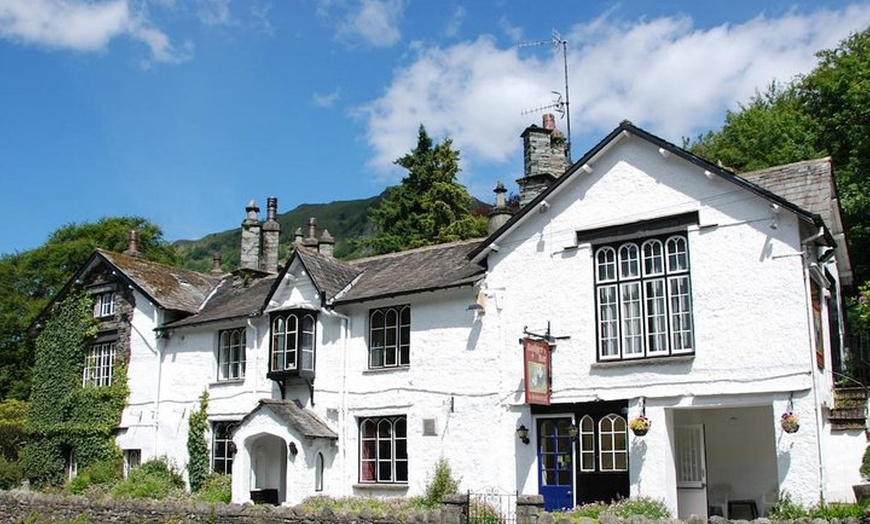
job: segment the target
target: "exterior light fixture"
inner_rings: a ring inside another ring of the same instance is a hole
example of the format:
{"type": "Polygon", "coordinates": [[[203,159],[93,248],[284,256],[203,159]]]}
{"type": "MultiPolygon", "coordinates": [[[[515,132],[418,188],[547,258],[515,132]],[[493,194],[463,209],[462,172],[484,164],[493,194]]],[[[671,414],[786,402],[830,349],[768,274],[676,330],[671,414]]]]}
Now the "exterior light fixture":
{"type": "Polygon", "coordinates": [[[298,453],[298,449],[295,442],[291,441],[288,445],[288,450],[291,455],[295,457],[298,453]]]}
{"type": "Polygon", "coordinates": [[[237,447],[235,443],[236,442],[230,441],[228,446],[230,454],[234,456],[237,452],[237,447]]]}
{"type": "Polygon", "coordinates": [[[520,425],[516,430],[517,437],[526,445],[530,444],[529,433],[529,429],[524,425],[520,425]]]}
{"type": "Polygon", "coordinates": [[[576,424],[572,423],[572,424],[568,426],[567,431],[568,436],[572,439],[576,439],[578,435],[579,429],[578,431],[578,427],[576,424]]]}

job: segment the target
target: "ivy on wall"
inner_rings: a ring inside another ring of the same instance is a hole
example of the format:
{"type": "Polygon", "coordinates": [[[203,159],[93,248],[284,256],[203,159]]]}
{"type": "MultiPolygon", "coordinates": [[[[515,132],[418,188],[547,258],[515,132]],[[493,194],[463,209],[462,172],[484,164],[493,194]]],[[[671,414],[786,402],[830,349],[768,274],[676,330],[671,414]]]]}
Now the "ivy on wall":
{"type": "Polygon", "coordinates": [[[209,455],[206,437],[208,429],[207,411],[209,395],[207,390],[203,392],[199,400],[199,409],[191,413],[189,420],[189,426],[187,443],[189,459],[188,468],[188,478],[192,492],[197,492],[201,488],[209,474],[209,455]]]}
{"type": "Polygon", "coordinates": [[[55,308],[36,341],[33,383],[27,422],[27,441],[22,456],[25,476],[37,485],[59,485],[64,481],[68,457],[73,453],[78,469],[99,461],[120,459],[120,451],[114,443],[114,429],[118,423],[128,395],[126,379],[126,359],[123,351],[115,355],[112,385],[99,387],[82,387],[82,380],[85,358],[98,329],[93,314],[93,303],[91,297],[81,291],[74,291],[55,308]]]}

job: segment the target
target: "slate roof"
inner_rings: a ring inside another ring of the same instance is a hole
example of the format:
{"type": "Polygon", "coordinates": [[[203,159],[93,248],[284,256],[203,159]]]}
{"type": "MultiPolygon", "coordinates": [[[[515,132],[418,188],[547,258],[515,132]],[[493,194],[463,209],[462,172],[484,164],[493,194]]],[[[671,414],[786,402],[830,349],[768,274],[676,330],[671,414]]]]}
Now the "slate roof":
{"type": "Polygon", "coordinates": [[[153,262],[142,259],[108,251],[97,249],[97,255],[105,259],[131,281],[160,306],[165,309],[193,313],[197,312],[202,303],[220,280],[216,277],[153,262]]]}
{"type": "Polygon", "coordinates": [[[324,438],[338,440],[338,435],[331,428],[314,413],[301,407],[297,402],[277,399],[261,399],[256,407],[244,417],[240,424],[243,424],[262,409],[269,409],[277,415],[291,427],[303,436],[309,438],[324,438]]]}
{"type": "Polygon", "coordinates": [[[833,230],[839,223],[839,217],[834,221],[833,213],[836,208],[834,201],[836,194],[832,172],[831,159],[827,157],[819,159],[799,162],[739,174],[739,176],[756,184],[813,213],[820,215],[827,226],[831,228],[834,235],[843,231],[833,230]]]}
{"type": "Polygon", "coordinates": [[[274,275],[247,282],[243,276],[233,275],[223,279],[214,290],[211,296],[207,298],[200,311],[196,314],[178,321],[167,324],[165,328],[173,328],[196,325],[213,321],[243,318],[259,315],[262,311],[276,281],[276,276],[274,275]]]}
{"type": "Polygon", "coordinates": [[[335,304],[358,302],[378,298],[382,298],[473,284],[486,272],[483,266],[470,262],[468,258],[469,253],[479,246],[483,239],[469,240],[418,248],[400,252],[349,261],[345,264],[361,272],[356,282],[333,299],[335,304]]]}
{"type": "Polygon", "coordinates": [[[349,263],[332,258],[305,247],[297,246],[296,255],[304,265],[321,294],[327,297],[333,297],[354,280],[362,271],[349,263]]]}

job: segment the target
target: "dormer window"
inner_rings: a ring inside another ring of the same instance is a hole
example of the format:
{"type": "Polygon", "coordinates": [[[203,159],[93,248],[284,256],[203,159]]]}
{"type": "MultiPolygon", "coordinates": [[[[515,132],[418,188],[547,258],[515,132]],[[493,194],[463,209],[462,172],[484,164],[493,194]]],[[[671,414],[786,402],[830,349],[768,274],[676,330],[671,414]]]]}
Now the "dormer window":
{"type": "Polygon", "coordinates": [[[298,376],[304,378],[312,378],[314,373],[315,354],[316,313],[309,310],[297,310],[288,312],[280,312],[273,314],[271,326],[270,378],[293,376],[298,376]]]}
{"type": "Polygon", "coordinates": [[[96,295],[94,311],[95,316],[98,318],[108,317],[114,315],[116,306],[116,293],[112,292],[107,292],[96,295]]]}

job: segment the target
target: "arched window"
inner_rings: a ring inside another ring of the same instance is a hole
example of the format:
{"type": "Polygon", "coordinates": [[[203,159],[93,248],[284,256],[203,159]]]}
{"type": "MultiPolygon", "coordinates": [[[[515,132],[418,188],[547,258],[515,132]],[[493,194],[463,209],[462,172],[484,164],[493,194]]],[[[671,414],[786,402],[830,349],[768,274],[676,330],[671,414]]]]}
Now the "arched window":
{"type": "Polygon", "coordinates": [[[366,418],[360,421],[360,469],[359,478],[361,483],[407,483],[408,479],[407,425],[405,416],[394,416],[390,417],[366,418]]]}
{"type": "Polygon", "coordinates": [[[595,471],[595,425],[593,420],[589,415],[585,415],[580,420],[578,436],[580,448],[580,467],[581,471],[595,471]]]}
{"type": "Polygon", "coordinates": [[[246,358],[246,329],[244,327],[227,330],[223,330],[219,334],[218,361],[218,380],[232,380],[244,378],[245,374],[246,358]]]}
{"type": "Polygon", "coordinates": [[[615,414],[608,414],[599,421],[598,438],[599,436],[599,455],[600,471],[626,471],[628,466],[627,441],[627,425],[624,418],[615,414]]]}
{"type": "Polygon", "coordinates": [[[369,340],[369,367],[373,369],[408,366],[410,362],[410,305],[404,305],[371,310],[369,318],[370,335],[369,340]]]}
{"type": "Polygon", "coordinates": [[[316,328],[316,313],[304,310],[288,312],[281,312],[273,314],[272,327],[270,372],[298,371],[313,372],[315,368],[316,328]]]}
{"type": "Polygon", "coordinates": [[[318,452],[315,459],[315,491],[319,492],[323,491],[323,481],[324,459],[322,453],[318,452]]]}

